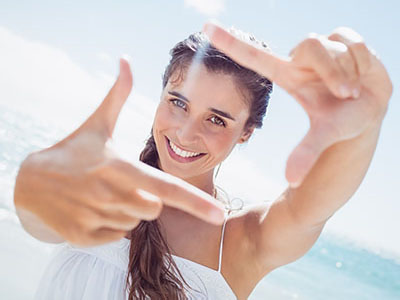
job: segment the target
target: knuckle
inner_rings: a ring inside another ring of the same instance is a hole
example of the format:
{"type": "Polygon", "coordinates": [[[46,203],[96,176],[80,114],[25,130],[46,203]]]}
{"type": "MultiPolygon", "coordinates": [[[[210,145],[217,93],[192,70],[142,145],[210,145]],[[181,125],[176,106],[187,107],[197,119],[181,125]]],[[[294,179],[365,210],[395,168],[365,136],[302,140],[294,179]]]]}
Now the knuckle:
{"type": "Polygon", "coordinates": [[[94,166],[86,170],[88,174],[97,176],[101,178],[108,178],[107,174],[108,175],[115,169],[116,169],[120,168],[123,163],[120,159],[113,157],[109,157],[111,158],[105,158],[103,159],[98,163],[94,166]]]}
{"type": "Polygon", "coordinates": [[[340,33],[334,31],[334,32],[329,35],[328,38],[328,39],[336,41],[341,40],[342,40],[343,37],[342,36],[340,33]]]}
{"type": "Polygon", "coordinates": [[[309,32],[306,39],[311,38],[318,38],[319,35],[318,34],[314,32],[310,32],[310,34],[309,32]]]}
{"type": "Polygon", "coordinates": [[[334,32],[339,34],[342,38],[352,43],[357,42],[363,41],[363,38],[359,33],[352,29],[348,27],[343,26],[335,29],[334,32]]]}
{"type": "Polygon", "coordinates": [[[351,50],[355,53],[359,52],[360,53],[364,55],[369,55],[369,50],[367,46],[364,42],[356,42],[349,45],[349,46],[351,50]]]}
{"type": "Polygon", "coordinates": [[[102,192],[104,193],[100,193],[96,198],[96,206],[101,210],[107,210],[111,208],[115,205],[116,199],[116,197],[110,193],[108,192],[102,192]]]}
{"type": "Polygon", "coordinates": [[[373,55],[367,45],[363,42],[357,42],[350,45],[350,49],[354,55],[357,59],[357,62],[359,70],[361,74],[365,73],[368,71],[372,64],[372,55],[373,55]]]}
{"type": "Polygon", "coordinates": [[[330,81],[341,81],[346,80],[343,75],[338,69],[333,67],[329,67],[326,71],[326,79],[330,81]]]}
{"type": "Polygon", "coordinates": [[[85,212],[81,211],[76,217],[76,227],[77,231],[83,232],[87,232],[89,230],[94,227],[94,225],[98,219],[95,214],[89,214],[85,212]]]}
{"type": "Polygon", "coordinates": [[[291,52],[291,56],[303,57],[307,57],[311,53],[317,53],[322,50],[323,50],[323,45],[321,41],[319,36],[315,34],[310,34],[307,38],[301,41],[291,52]]]}
{"type": "Polygon", "coordinates": [[[151,205],[150,212],[152,216],[153,219],[155,219],[159,217],[161,213],[163,208],[163,204],[162,201],[153,202],[152,200],[153,203],[151,205]]]}
{"type": "Polygon", "coordinates": [[[151,194],[144,191],[137,191],[140,195],[140,197],[137,204],[141,209],[143,214],[143,218],[147,220],[151,220],[157,218],[158,218],[161,213],[163,206],[163,202],[157,197],[151,194]]]}
{"type": "Polygon", "coordinates": [[[109,173],[110,169],[110,167],[108,163],[103,162],[93,167],[86,169],[86,175],[91,176],[100,177],[98,178],[103,178],[109,173]]]}
{"type": "Polygon", "coordinates": [[[318,50],[323,48],[322,42],[318,36],[312,36],[310,37],[309,37],[302,42],[303,46],[304,49],[305,47],[305,50],[318,50]]]}

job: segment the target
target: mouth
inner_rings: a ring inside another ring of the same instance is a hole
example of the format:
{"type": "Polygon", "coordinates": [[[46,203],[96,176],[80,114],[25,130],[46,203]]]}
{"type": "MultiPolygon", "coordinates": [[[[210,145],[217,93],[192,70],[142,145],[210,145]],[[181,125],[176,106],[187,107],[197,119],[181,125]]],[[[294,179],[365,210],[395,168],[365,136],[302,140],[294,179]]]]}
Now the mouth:
{"type": "Polygon", "coordinates": [[[167,149],[168,149],[168,152],[172,159],[179,162],[184,163],[192,162],[206,155],[206,153],[191,152],[181,149],[172,142],[166,137],[165,137],[167,149]]]}

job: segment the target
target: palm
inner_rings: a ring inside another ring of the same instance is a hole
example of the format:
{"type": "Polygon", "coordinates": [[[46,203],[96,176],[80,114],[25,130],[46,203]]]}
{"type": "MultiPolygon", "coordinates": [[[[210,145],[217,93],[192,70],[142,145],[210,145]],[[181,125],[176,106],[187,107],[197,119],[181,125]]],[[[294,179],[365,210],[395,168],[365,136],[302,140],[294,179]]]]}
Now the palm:
{"type": "MultiPolygon", "coordinates": [[[[288,92],[295,98],[304,109],[309,117],[310,121],[310,130],[315,130],[320,134],[328,135],[332,144],[338,141],[352,138],[358,135],[368,126],[368,122],[376,117],[377,109],[377,104],[374,100],[378,98],[370,88],[372,84],[371,76],[366,75],[362,78],[360,96],[356,99],[352,99],[344,100],[337,97],[330,91],[323,80],[314,71],[306,70],[300,67],[294,66],[290,66],[286,75],[287,82],[290,82],[290,88],[288,92]],[[291,78],[302,78],[297,80],[291,78]]],[[[285,82],[282,87],[286,87],[285,82]]]]}

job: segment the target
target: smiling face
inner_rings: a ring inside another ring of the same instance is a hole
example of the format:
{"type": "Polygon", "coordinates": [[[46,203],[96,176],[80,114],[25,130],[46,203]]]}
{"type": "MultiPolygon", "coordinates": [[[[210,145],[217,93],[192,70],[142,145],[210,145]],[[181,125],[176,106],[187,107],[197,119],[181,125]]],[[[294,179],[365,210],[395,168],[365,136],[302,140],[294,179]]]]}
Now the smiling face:
{"type": "Polygon", "coordinates": [[[250,135],[252,131],[245,131],[244,126],[249,116],[249,107],[243,95],[238,89],[235,79],[230,75],[219,73],[209,72],[204,65],[200,65],[195,74],[188,80],[184,78],[175,82],[176,76],[171,76],[173,81],[169,80],[163,91],[159,105],[157,109],[153,125],[153,133],[160,161],[160,168],[164,171],[183,179],[194,177],[204,174],[213,174],[213,169],[228,156],[236,144],[244,142],[250,135]]]}

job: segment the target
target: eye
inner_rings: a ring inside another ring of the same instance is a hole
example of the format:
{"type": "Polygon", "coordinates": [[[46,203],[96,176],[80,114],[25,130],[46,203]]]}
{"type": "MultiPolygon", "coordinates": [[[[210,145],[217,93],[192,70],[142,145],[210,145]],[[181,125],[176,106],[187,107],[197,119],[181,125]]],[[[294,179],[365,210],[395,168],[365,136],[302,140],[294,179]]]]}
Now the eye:
{"type": "Polygon", "coordinates": [[[212,123],[216,124],[217,126],[221,126],[226,127],[226,123],[220,118],[217,116],[212,116],[210,119],[212,123]]]}
{"type": "Polygon", "coordinates": [[[174,104],[173,105],[181,108],[185,110],[186,112],[186,103],[183,101],[179,99],[171,99],[170,102],[174,104]]]}

